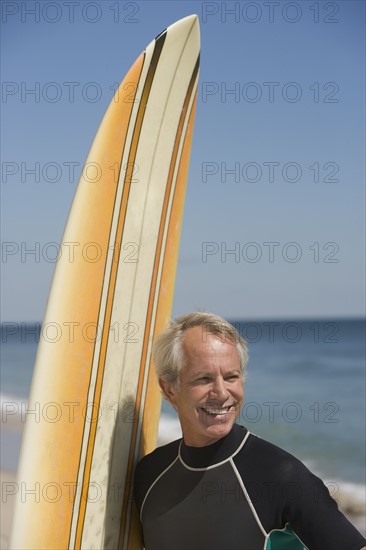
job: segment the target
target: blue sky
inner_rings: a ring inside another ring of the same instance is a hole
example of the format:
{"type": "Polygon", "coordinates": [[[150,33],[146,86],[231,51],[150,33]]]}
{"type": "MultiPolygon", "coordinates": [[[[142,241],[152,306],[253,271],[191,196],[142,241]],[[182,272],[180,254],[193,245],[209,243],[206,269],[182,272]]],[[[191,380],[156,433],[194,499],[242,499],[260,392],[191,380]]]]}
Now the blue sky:
{"type": "Polygon", "coordinates": [[[2,218],[2,320],[42,320],[54,267],[55,243],[60,243],[79,175],[94,136],[116,86],[144,47],[165,27],[188,14],[197,13],[200,17],[202,50],[199,94],[183,225],[174,304],[175,315],[201,307],[231,318],[247,319],[358,316],[364,314],[365,234],[364,183],[365,3],[361,1],[233,2],[120,2],[107,0],[100,2],[2,2],[2,218]]]}

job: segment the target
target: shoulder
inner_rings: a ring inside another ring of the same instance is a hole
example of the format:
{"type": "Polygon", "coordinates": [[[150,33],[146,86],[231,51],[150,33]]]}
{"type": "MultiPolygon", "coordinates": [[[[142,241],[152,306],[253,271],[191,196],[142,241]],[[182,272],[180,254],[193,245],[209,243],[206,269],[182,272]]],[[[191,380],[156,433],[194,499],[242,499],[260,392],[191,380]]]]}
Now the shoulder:
{"type": "Polygon", "coordinates": [[[151,486],[162,473],[174,462],[178,455],[181,438],[168,444],[157,448],[152,452],[142,458],[135,469],[134,482],[134,491],[137,504],[139,508],[147,492],[151,486]]]}
{"type": "Polygon", "coordinates": [[[250,433],[247,441],[237,458],[238,466],[242,465],[245,469],[250,466],[251,471],[256,471],[261,478],[263,474],[271,479],[286,482],[297,481],[301,478],[307,478],[312,475],[306,466],[300,460],[290,453],[274,444],[250,433]]]}
{"type": "Polygon", "coordinates": [[[250,432],[249,438],[245,447],[247,452],[253,454],[256,458],[265,463],[274,460],[284,462],[292,463],[296,463],[301,462],[296,457],[287,451],[280,447],[250,432]]]}
{"type": "Polygon", "coordinates": [[[310,507],[319,502],[333,507],[335,503],[331,497],[325,484],[318,476],[311,472],[303,462],[285,450],[250,433],[247,443],[242,450],[237,459],[237,468],[244,483],[248,483],[252,488],[260,488],[263,495],[272,495],[281,506],[291,504],[292,509],[301,503],[310,507]]]}

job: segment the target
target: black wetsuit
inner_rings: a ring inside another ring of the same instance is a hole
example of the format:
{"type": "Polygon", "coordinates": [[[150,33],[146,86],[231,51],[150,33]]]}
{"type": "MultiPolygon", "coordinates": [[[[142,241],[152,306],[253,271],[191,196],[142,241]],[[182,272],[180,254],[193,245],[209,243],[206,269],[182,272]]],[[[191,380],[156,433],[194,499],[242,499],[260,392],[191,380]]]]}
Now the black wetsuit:
{"type": "Polygon", "coordinates": [[[250,433],[243,426],[235,425],[228,435],[212,445],[204,447],[188,447],[181,439],[159,448],[142,459],[137,468],[135,476],[135,496],[141,519],[146,550],[296,550],[306,547],[312,550],[358,550],[366,544],[365,539],[338,510],[337,506],[322,481],[311,473],[299,460],[283,450],[250,433]]]}

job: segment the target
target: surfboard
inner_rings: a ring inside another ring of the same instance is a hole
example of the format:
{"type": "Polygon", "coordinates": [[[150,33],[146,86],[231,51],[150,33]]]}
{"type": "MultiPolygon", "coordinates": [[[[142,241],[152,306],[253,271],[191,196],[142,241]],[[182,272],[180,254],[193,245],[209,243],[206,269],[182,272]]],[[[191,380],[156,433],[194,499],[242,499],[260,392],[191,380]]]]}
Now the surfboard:
{"type": "Polygon", "coordinates": [[[120,85],[98,129],[78,185],[66,226],[45,315],[27,410],[18,474],[18,491],[10,546],[14,549],[139,549],[143,546],[133,497],[133,471],[138,458],[155,449],[161,402],[161,397],[152,367],[152,345],[154,338],[166,325],[171,311],[198,82],[200,44],[198,18],[192,15],[177,22],[160,34],[137,59],[120,85]]]}

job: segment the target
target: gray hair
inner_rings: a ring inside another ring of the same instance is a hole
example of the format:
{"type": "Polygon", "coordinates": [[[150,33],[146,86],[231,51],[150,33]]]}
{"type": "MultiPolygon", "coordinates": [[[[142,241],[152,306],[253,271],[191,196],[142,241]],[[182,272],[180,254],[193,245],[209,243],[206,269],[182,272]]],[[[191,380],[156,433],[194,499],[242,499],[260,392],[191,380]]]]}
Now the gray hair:
{"type": "Polygon", "coordinates": [[[181,370],[185,364],[185,359],[183,345],[183,338],[186,331],[191,328],[198,326],[202,327],[202,336],[204,340],[209,335],[213,335],[219,337],[223,342],[228,341],[236,345],[239,357],[242,376],[245,378],[245,371],[249,356],[246,342],[239,334],[235,327],[219,316],[211,313],[201,312],[194,312],[177,318],[171,321],[171,323],[157,338],[154,345],[153,353],[155,369],[158,379],[177,387],[179,386],[179,375],[181,370]]]}

